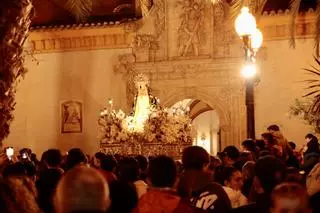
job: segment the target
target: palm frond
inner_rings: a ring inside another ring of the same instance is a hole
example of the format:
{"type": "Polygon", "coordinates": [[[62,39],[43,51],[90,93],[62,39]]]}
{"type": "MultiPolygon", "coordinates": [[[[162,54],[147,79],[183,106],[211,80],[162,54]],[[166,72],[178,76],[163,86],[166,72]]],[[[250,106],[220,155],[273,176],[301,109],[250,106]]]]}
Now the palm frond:
{"type": "Polygon", "coordinates": [[[316,29],[315,34],[316,32],[315,39],[315,52],[317,57],[319,57],[320,53],[319,54],[320,48],[320,0],[317,0],[316,17],[317,15],[316,20],[316,29]]]}
{"type": "Polygon", "coordinates": [[[151,9],[153,5],[153,1],[151,0],[139,0],[140,2],[140,3],[142,14],[143,17],[147,17],[148,16],[151,9]]]}
{"type": "Polygon", "coordinates": [[[255,1],[259,3],[257,4],[256,8],[255,13],[257,17],[255,18],[259,19],[262,14],[264,8],[268,0],[262,0],[258,1],[255,1]]]}
{"type": "Polygon", "coordinates": [[[290,36],[291,34],[289,41],[290,47],[295,48],[296,46],[295,37],[296,25],[295,27],[296,21],[296,19],[299,13],[300,6],[301,4],[301,0],[290,0],[290,7],[292,15],[290,25],[289,24],[290,36]]]}
{"type": "Polygon", "coordinates": [[[77,21],[82,22],[86,20],[90,15],[92,11],[92,7],[93,3],[92,0],[67,0],[66,5],[65,3],[65,8],[74,16],[77,21]]]}
{"type": "Polygon", "coordinates": [[[246,4],[247,0],[234,0],[231,2],[230,11],[230,16],[231,20],[235,20],[238,15],[240,14],[241,10],[246,4]]]}

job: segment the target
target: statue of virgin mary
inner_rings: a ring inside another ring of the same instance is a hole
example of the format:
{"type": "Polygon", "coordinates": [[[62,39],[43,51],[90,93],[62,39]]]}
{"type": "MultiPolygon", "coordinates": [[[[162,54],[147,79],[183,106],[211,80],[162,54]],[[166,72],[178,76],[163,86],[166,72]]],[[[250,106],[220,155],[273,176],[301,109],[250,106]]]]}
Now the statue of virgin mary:
{"type": "Polygon", "coordinates": [[[133,123],[134,127],[134,131],[139,132],[143,132],[144,128],[144,124],[147,119],[148,119],[150,112],[150,101],[148,89],[148,81],[147,81],[145,76],[138,75],[136,79],[137,94],[136,103],[135,102],[134,112],[133,123]]]}

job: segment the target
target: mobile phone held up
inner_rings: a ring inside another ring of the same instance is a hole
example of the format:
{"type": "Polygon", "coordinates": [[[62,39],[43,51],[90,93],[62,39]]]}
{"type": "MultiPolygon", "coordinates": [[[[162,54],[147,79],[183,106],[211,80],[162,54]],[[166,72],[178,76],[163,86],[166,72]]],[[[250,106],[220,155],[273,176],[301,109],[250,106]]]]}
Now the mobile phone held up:
{"type": "Polygon", "coordinates": [[[11,160],[14,154],[14,149],[12,147],[8,147],[6,150],[6,154],[9,159],[11,160]]]}

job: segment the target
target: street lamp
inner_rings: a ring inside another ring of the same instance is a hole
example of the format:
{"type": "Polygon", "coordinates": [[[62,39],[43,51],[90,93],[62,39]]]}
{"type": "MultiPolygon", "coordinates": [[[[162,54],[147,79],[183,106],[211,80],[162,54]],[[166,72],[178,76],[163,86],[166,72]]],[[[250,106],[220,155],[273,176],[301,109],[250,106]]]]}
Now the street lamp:
{"type": "Polygon", "coordinates": [[[255,18],[249,11],[249,7],[243,7],[240,14],[237,17],[235,21],[235,28],[237,33],[242,40],[244,44],[244,50],[245,64],[241,72],[242,76],[246,79],[246,98],[247,120],[247,137],[250,138],[255,139],[255,123],[254,100],[254,84],[256,79],[256,75],[257,71],[255,61],[256,63],[256,54],[259,49],[262,45],[263,41],[263,36],[261,32],[257,27],[255,18]]]}

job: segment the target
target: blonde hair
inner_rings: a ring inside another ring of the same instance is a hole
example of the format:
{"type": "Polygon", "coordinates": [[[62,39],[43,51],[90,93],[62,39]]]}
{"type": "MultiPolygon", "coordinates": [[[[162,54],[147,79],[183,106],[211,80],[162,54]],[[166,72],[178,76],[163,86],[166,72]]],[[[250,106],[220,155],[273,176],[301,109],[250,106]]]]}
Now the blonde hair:
{"type": "Polygon", "coordinates": [[[274,207],[275,202],[279,197],[293,199],[298,198],[302,199],[307,206],[309,206],[309,199],[308,194],[306,188],[301,185],[297,183],[283,183],[279,185],[273,190],[273,191],[271,195],[272,207],[274,207]]]}
{"type": "Polygon", "coordinates": [[[69,171],[63,176],[58,185],[56,193],[55,202],[56,210],[60,213],[66,213],[76,211],[106,211],[110,204],[109,193],[109,188],[105,178],[95,169],[83,166],[77,166],[69,171]]]}

